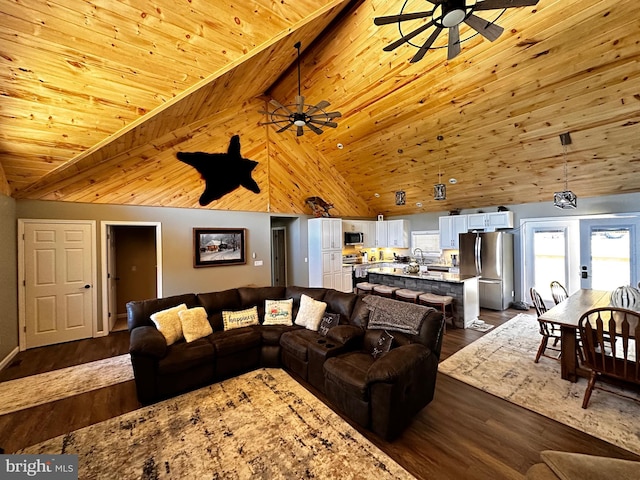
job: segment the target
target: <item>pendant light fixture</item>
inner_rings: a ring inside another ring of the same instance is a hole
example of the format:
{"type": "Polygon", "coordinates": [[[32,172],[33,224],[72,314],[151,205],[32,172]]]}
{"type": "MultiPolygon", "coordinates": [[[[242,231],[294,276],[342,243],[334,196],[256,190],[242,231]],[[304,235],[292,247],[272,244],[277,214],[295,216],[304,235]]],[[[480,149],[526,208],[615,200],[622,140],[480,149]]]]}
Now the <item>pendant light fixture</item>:
{"type": "Polygon", "coordinates": [[[563,192],[554,192],[554,206],[563,209],[573,209],[577,208],[577,197],[573,192],[568,189],[568,183],[567,164],[566,155],[567,145],[571,145],[572,141],[569,132],[560,135],[560,140],[563,147],[564,172],[565,180],[565,188],[563,192]]]}
{"type": "MultiPolygon", "coordinates": [[[[438,162],[438,183],[434,185],[434,200],[439,201],[446,200],[446,185],[441,182],[440,159],[438,162]]],[[[441,143],[443,139],[443,135],[438,135],[437,140],[441,143]]]]}

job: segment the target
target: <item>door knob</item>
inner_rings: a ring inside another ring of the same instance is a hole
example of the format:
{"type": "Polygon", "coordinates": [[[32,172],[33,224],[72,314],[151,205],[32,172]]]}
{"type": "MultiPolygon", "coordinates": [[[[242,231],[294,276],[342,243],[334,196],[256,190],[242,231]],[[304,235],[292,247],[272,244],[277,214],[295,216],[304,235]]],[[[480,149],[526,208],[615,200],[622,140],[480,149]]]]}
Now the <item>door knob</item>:
{"type": "Polygon", "coordinates": [[[92,288],[91,287],[91,285],[87,284],[83,287],[86,289],[92,288]]]}

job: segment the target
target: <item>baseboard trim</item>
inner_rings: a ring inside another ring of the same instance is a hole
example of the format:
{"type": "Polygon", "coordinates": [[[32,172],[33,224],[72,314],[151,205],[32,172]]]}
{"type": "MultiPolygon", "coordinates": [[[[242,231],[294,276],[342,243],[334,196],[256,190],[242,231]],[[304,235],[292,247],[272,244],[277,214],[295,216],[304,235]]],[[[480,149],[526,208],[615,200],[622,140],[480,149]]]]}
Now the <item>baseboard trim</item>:
{"type": "Polygon", "coordinates": [[[0,362],[0,370],[3,370],[19,352],[19,347],[15,347],[13,351],[12,351],[1,361],[0,362]]]}

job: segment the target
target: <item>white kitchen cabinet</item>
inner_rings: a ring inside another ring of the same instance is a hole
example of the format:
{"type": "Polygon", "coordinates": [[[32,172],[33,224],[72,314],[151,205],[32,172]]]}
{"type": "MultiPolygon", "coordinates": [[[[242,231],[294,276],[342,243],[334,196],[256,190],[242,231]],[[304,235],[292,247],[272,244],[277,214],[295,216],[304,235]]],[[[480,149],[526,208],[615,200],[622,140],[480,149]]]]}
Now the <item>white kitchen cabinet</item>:
{"type": "Polygon", "coordinates": [[[315,218],[308,221],[308,240],[309,286],[314,287],[334,288],[343,291],[342,245],[342,219],[326,218],[315,218]]]}
{"type": "Polygon", "coordinates": [[[492,231],[496,229],[500,229],[513,228],[514,221],[513,216],[513,212],[509,211],[497,212],[473,214],[467,215],[467,228],[470,230],[483,230],[492,231]]]}
{"type": "Polygon", "coordinates": [[[353,293],[353,279],[352,272],[353,266],[342,266],[342,286],[340,290],[347,293],[353,293]]]}
{"type": "Polygon", "coordinates": [[[387,247],[388,243],[388,221],[378,221],[374,223],[376,224],[376,234],[375,247],[382,248],[387,247]]]}
{"type": "Polygon", "coordinates": [[[439,217],[440,243],[440,249],[459,249],[459,234],[467,232],[467,215],[453,215],[449,216],[439,217]]]}
{"type": "Polygon", "coordinates": [[[410,248],[409,239],[409,222],[406,220],[390,220],[386,222],[388,224],[387,241],[387,247],[398,248],[410,248]]]}
{"type": "Polygon", "coordinates": [[[363,231],[364,235],[364,241],[363,248],[372,248],[376,247],[376,221],[363,221],[363,225],[364,229],[363,231]]]}

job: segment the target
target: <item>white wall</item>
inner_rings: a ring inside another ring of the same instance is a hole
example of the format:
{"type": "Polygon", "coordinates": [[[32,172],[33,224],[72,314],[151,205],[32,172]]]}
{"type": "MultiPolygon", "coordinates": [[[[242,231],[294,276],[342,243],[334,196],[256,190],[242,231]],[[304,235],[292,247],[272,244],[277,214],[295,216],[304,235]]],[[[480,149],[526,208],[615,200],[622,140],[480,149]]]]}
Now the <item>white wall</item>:
{"type": "Polygon", "coordinates": [[[0,194],[0,298],[0,304],[2,308],[0,314],[0,363],[18,346],[17,291],[17,265],[16,261],[17,251],[17,240],[16,203],[14,199],[0,194]]]}

